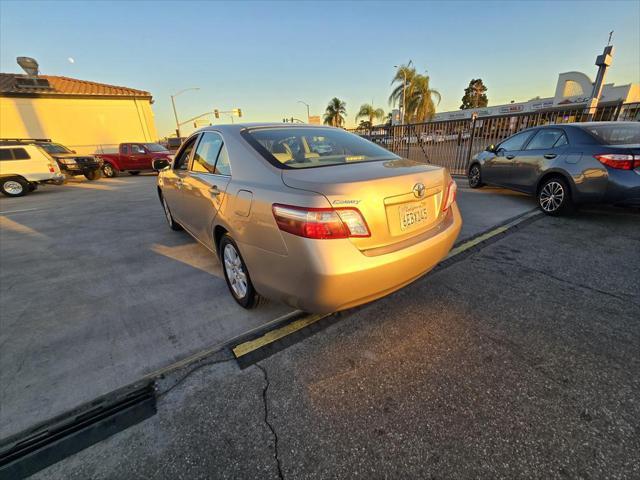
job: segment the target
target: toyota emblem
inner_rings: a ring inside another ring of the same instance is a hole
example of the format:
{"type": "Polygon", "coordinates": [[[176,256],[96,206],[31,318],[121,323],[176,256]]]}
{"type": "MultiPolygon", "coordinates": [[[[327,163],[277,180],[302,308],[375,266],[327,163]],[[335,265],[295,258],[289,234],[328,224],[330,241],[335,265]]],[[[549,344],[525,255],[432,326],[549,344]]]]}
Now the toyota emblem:
{"type": "Polygon", "coordinates": [[[425,187],[423,183],[417,183],[413,188],[413,192],[416,197],[420,198],[424,197],[425,193],[425,187]]]}

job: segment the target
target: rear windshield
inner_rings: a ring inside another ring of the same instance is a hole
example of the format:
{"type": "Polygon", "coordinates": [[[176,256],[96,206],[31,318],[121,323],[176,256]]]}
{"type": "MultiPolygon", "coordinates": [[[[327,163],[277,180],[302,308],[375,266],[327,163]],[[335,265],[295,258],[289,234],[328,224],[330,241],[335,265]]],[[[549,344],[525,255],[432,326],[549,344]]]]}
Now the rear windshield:
{"type": "Polygon", "coordinates": [[[640,144],[640,123],[625,123],[621,124],[593,125],[581,126],[604,144],[617,145],[623,145],[640,144]]]}
{"type": "Polygon", "coordinates": [[[248,129],[243,134],[252,146],[270,162],[280,168],[312,168],[322,166],[394,159],[400,158],[389,151],[361,137],[339,129],[295,127],[248,129]]]}
{"type": "Polygon", "coordinates": [[[153,143],[147,143],[149,144],[145,144],[145,146],[149,151],[154,152],[160,152],[167,151],[167,149],[163,146],[159,144],[153,143]]]}

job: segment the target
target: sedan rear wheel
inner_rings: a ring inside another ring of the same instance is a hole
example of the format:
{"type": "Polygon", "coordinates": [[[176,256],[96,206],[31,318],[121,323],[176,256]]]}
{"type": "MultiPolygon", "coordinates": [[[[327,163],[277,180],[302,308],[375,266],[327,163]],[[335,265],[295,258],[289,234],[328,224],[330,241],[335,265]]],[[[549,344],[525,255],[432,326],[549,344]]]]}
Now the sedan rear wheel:
{"type": "Polygon", "coordinates": [[[9,197],[17,197],[25,195],[30,191],[28,182],[27,182],[21,178],[7,178],[3,179],[0,185],[0,191],[5,195],[9,197]]]}
{"type": "Polygon", "coordinates": [[[537,198],[539,207],[545,214],[554,216],[566,213],[572,208],[572,202],[570,196],[570,191],[566,181],[560,178],[554,177],[544,181],[539,189],[537,198]]]}
{"type": "Polygon", "coordinates": [[[251,281],[248,271],[244,262],[235,243],[229,234],[225,234],[220,241],[220,245],[219,249],[226,282],[230,292],[238,304],[247,309],[251,309],[259,305],[261,298],[255,290],[251,281]]]}

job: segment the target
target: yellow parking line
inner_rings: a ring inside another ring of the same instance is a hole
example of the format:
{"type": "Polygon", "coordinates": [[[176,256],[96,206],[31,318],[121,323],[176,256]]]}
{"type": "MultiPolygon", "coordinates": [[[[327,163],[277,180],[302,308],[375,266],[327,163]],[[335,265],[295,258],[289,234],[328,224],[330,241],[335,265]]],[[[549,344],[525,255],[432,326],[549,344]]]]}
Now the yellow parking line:
{"type": "Polygon", "coordinates": [[[232,350],[236,358],[238,358],[248,354],[295,332],[307,327],[328,316],[328,314],[311,314],[304,317],[282,327],[270,331],[257,339],[245,342],[235,346],[232,350]]]}

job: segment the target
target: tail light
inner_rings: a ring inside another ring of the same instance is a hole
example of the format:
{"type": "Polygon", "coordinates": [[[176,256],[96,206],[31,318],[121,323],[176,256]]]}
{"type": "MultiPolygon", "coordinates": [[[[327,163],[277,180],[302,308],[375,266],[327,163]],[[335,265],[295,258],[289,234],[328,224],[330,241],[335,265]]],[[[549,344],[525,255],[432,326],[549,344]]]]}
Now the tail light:
{"type": "Polygon", "coordinates": [[[355,208],[310,208],[278,204],[274,204],[272,208],[276,222],[280,230],[302,237],[316,239],[334,239],[354,237],[370,237],[370,232],[366,223],[359,210],[355,208]]]}
{"type": "Polygon", "coordinates": [[[630,170],[640,167],[640,155],[620,154],[600,154],[593,156],[603,164],[607,166],[615,169],[630,170]]]}
{"type": "Polygon", "coordinates": [[[53,164],[51,163],[48,164],[49,172],[51,173],[55,173],[55,169],[53,164]]]}
{"type": "Polygon", "coordinates": [[[445,194],[444,200],[442,204],[442,210],[443,212],[448,210],[454,202],[456,197],[457,190],[457,186],[456,182],[451,178],[445,194]]]}

